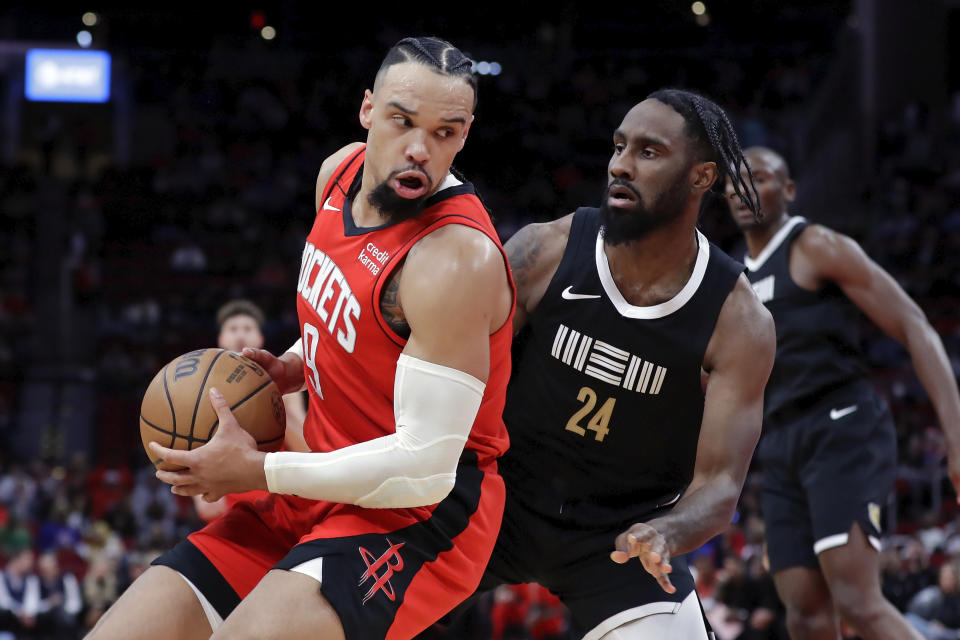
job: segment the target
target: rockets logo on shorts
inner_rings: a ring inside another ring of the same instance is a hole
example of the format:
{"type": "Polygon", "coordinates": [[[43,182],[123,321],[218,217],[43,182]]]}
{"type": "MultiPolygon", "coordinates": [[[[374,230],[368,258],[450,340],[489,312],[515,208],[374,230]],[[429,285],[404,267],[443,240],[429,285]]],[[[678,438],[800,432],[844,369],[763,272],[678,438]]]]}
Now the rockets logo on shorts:
{"type": "Polygon", "coordinates": [[[357,547],[367,569],[361,576],[358,586],[362,587],[367,582],[372,579],[373,583],[363,597],[363,604],[367,603],[378,591],[383,591],[390,601],[395,601],[396,595],[390,580],[393,575],[403,569],[404,562],[398,551],[405,543],[395,544],[387,538],[388,549],[376,559],[373,554],[363,547],[357,547]]]}

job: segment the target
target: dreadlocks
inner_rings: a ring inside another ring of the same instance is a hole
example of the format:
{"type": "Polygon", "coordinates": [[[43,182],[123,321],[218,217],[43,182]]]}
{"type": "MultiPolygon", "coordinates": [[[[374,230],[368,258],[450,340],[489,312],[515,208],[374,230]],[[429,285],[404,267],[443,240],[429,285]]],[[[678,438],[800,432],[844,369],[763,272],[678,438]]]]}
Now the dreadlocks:
{"type": "Polygon", "coordinates": [[[707,98],[691,92],[675,89],[662,89],[649,94],[648,99],[655,99],[670,106],[685,119],[685,132],[697,148],[701,159],[716,162],[720,180],[730,177],[735,192],[740,199],[755,215],[758,220],[762,218],[758,196],[754,185],[752,172],[744,157],[733,127],[725,112],[716,104],[707,98]],[[745,167],[749,178],[749,185],[742,176],[740,167],[745,167]]]}
{"type": "Polygon", "coordinates": [[[389,67],[395,64],[410,61],[431,67],[435,72],[445,75],[460,77],[474,90],[474,110],[477,104],[477,80],[473,73],[473,62],[457,48],[449,42],[435,37],[408,37],[397,42],[387,53],[376,75],[375,88],[389,67]]]}

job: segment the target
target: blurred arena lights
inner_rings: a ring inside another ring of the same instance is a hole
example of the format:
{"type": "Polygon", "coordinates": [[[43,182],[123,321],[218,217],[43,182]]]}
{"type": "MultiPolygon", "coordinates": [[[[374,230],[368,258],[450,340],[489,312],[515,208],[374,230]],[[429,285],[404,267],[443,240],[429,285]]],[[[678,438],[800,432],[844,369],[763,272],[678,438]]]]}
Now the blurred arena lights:
{"type": "Polygon", "coordinates": [[[273,40],[276,36],[276,31],[273,27],[269,25],[265,25],[260,32],[261,37],[265,40],[273,40]]]}
{"type": "Polygon", "coordinates": [[[691,11],[697,16],[702,16],[706,14],[707,9],[705,3],[699,0],[692,3],[691,7],[691,11]]]}
{"type": "Polygon", "coordinates": [[[76,40],[79,46],[83,48],[87,48],[91,46],[92,42],[92,35],[89,31],[85,30],[80,30],[76,36],[76,40]]]}
{"type": "Polygon", "coordinates": [[[88,11],[82,15],[82,21],[85,26],[91,27],[96,25],[99,21],[99,17],[96,13],[88,11]]]}
{"type": "Polygon", "coordinates": [[[480,75],[488,75],[497,76],[502,72],[502,68],[501,64],[497,62],[479,61],[473,61],[473,71],[480,75]]]}

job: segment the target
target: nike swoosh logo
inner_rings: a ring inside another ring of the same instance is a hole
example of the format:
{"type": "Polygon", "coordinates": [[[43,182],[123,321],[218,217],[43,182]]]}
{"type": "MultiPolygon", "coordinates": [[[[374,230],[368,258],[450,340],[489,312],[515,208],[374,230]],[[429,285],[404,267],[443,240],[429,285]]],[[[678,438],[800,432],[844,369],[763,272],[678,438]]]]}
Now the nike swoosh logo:
{"type": "Polygon", "coordinates": [[[590,299],[600,298],[602,295],[586,294],[579,294],[571,292],[572,286],[568,286],[567,288],[562,291],[562,298],[569,300],[590,299]]]}
{"type": "Polygon", "coordinates": [[[342,210],[340,209],[335,207],[330,204],[331,199],[329,196],[324,203],[322,209],[324,210],[328,210],[340,212],[342,210]]]}
{"type": "Polygon", "coordinates": [[[858,410],[858,405],[853,405],[840,409],[831,409],[830,414],[830,418],[835,421],[841,418],[854,412],[858,410]]]}
{"type": "Polygon", "coordinates": [[[671,505],[679,501],[679,500],[683,492],[679,493],[673,498],[663,503],[659,504],[654,508],[659,508],[671,505]]]}

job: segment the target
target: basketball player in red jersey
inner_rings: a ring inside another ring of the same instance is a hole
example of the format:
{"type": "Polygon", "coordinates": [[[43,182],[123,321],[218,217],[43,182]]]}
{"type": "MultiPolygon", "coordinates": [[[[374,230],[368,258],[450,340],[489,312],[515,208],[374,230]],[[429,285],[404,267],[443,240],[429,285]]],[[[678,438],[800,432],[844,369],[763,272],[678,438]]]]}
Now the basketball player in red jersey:
{"type": "Polygon", "coordinates": [[[260,453],[216,392],[210,394],[221,423],[214,439],[186,455],[161,448],[154,453],[188,470],[160,476],[179,494],[216,499],[224,494],[260,488],[272,491],[268,499],[241,503],[159,559],[104,616],[89,638],[231,638],[337,639],[412,638],[476,589],[503,517],[504,488],[494,460],[506,450],[507,438],[501,416],[509,370],[514,289],[496,233],[472,186],[451,174],[451,162],[463,146],[473,120],[477,89],[468,58],[450,44],[434,38],[407,38],[391,48],[360,108],[360,122],[368,131],[366,145],[349,145],[323,163],[317,183],[317,217],[306,242],[297,290],[302,341],[281,358],[250,350],[286,394],[305,384],[311,398],[303,433],[312,452],[260,453]]]}
{"type": "MultiPolygon", "coordinates": [[[[217,311],[216,319],[219,330],[216,343],[219,348],[240,352],[247,347],[259,349],[265,344],[262,329],[265,322],[265,316],[261,308],[250,300],[234,299],[223,304],[217,311]]],[[[305,414],[305,406],[300,393],[282,396],[286,415],[286,428],[284,440],[284,449],[290,451],[309,451],[303,439],[302,430],[305,414]]],[[[223,514],[230,505],[240,499],[255,499],[267,494],[262,491],[255,491],[242,494],[229,494],[213,502],[209,502],[199,495],[192,497],[198,516],[205,522],[209,522],[223,514]]]]}

